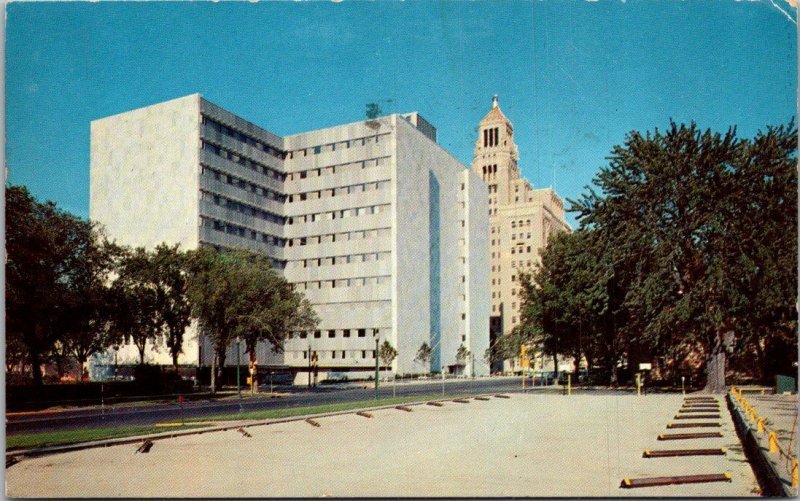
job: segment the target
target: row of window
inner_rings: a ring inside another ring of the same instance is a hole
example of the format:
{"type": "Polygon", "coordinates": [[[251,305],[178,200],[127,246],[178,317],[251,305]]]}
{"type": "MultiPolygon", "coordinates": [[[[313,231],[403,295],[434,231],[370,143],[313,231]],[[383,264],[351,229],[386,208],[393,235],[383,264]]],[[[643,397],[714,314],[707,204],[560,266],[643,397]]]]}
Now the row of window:
{"type": "Polygon", "coordinates": [[[511,251],[511,255],[516,254],[531,253],[531,246],[523,246],[519,245],[521,246],[512,246],[511,251]]]}
{"type": "MultiPolygon", "coordinates": [[[[296,221],[304,223],[327,220],[331,220],[368,215],[378,214],[389,210],[390,204],[379,205],[360,207],[317,213],[289,217],[287,222],[290,226],[296,221]]],[[[306,245],[304,243],[300,245],[306,245]]]]}
{"type": "Polygon", "coordinates": [[[389,259],[391,252],[374,252],[359,254],[322,257],[292,261],[294,268],[309,268],[347,264],[371,262],[389,259]]]}
{"type": "MultiPolygon", "coordinates": [[[[497,170],[497,164],[492,164],[494,165],[484,165],[482,168],[482,172],[484,176],[487,174],[496,174],[497,170]]],[[[492,186],[497,186],[495,185],[490,185],[490,189],[491,187],[492,186]]],[[[491,189],[489,191],[491,194],[491,189]]]]}
{"type": "MultiPolygon", "coordinates": [[[[492,297],[493,299],[502,297],[501,296],[501,292],[497,291],[499,292],[492,292],[492,297]]],[[[513,288],[511,290],[511,294],[512,296],[516,296],[517,289],[513,288]]],[[[517,303],[513,303],[511,307],[515,307],[517,303]]]]}
{"type": "Polygon", "coordinates": [[[483,146],[488,147],[495,146],[499,144],[499,127],[494,127],[496,128],[486,129],[483,130],[483,146]]]}
{"type": "Polygon", "coordinates": [[[372,167],[377,167],[385,164],[390,157],[386,156],[335,165],[331,165],[323,167],[318,167],[306,170],[294,172],[288,174],[288,180],[291,181],[295,179],[304,179],[314,177],[320,177],[348,171],[361,170],[372,167]]]}
{"type": "Polygon", "coordinates": [[[232,186],[282,203],[286,201],[286,196],[278,192],[251,182],[233,175],[211,168],[207,166],[201,165],[201,175],[207,176],[217,181],[224,182],[232,186]]]}
{"type": "Polygon", "coordinates": [[[390,282],[390,276],[375,276],[371,277],[364,277],[317,281],[297,282],[293,284],[294,290],[312,290],[336,288],[361,287],[384,284],[390,282]]]}
{"type": "MultiPolygon", "coordinates": [[[[343,329],[339,330],[333,329],[326,330],[327,338],[336,338],[338,332],[344,338],[350,338],[351,334],[361,338],[366,337],[368,331],[370,331],[373,337],[379,335],[381,329],[375,328],[368,329],[366,328],[350,328],[348,329],[343,329]]],[[[292,332],[290,337],[304,339],[313,333],[313,338],[318,339],[322,337],[322,330],[316,330],[312,331],[296,331],[292,332]]]]}
{"type": "Polygon", "coordinates": [[[225,148],[202,139],[201,141],[201,149],[208,151],[220,157],[241,165],[247,167],[252,170],[274,178],[281,181],[285,181],[286,174],[277,170],[225,148]]]}
{"type": "Polygon", "coordinates": [[[254,241],[261,242],[270,245],[281,247],[285,247],[286,243],[286,239],[282,238],[258,231],[239,225],[202,216],[200,218],[200,226],[210,228],[214,230],[228,234],[250,239],[254,241]]]}
{"type": "Polygon", "coordinates": [[[383,189],[388,188],[390,182],[388,179],[375,182],[356,184],[308,192],[305,192],[292,195],[288,195],[288,203],[312,200],[352,194],[383,189]]]}
{"type": "MultiPolygon", "coordinates": [[[[317,356],[317,360],[321,360],[325,358],[328,353],[331,359],[348,359],[346,358],[358,359],[360,354],[360,359],[367,359],[369,354],[370,358],[374,359],[376,358],[376,354],[375,350],[329,350],[324,351],[312,351],[312,354],[317,356]]],[[[298,359],[302,356],[303,360],[308,358],[308,351],[306,350],[301,352],[296,350],[294,353],[294,359],[298,359]]]]}
{"type": "Polygon", "coordinates": [[[326,152],[332,152],[338,149],[348,149],[352,146],[366,146],[374,143],[378,144],[383,136],[388,136],[390,133],[383,133],[369,136],[320,145],[289,151],[288,156],[289,159],[306,157],[310,154],[317,155],[326,152]]]}
{"type": "Polygon", "coordinates": [[[265,220],[278,225],[282,225],[286,222],[284,217],[262,209],[256,206],[252,205],[228,198],[222,195],[207,191],[201,189],[201,200],[209,201],[218,206],[253,217],[265,220]]]}
{"type": "Polygon", "coordinates": [[[277,158],[286,159],[287,153],[251,136],[240,132],[229,127],[203,114],[201,120],[203,124],[214,130],[230,137],[236,140],[254,147],[271,155],[277,158]]]}
{"type": "Polygon", "coordinates": [[[318,244],[323,244],[339,242],[350,241],[383,237],[389,237],[391,232],[391,228],[380,228],[376,229],[352,231],[348,232],[334,233],[322,235],[303,237],[306,238],[307,245],[318,244]]]}

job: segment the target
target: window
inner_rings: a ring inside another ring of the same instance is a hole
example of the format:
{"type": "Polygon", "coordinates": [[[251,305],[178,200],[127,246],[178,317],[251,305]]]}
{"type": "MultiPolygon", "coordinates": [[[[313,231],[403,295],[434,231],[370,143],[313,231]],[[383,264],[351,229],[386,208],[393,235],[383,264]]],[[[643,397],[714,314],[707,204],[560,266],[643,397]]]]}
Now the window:
{"type": "Polygon", "coordinates": [[[377,336],[379,333],[379,329],[373,329],[372,331],[373,337],[377,336]]]}
{"type": "Polygon", "coordinates": [[[376,351],[374,350],[372,350],[372,358],[375,359],[376,357],[376,351]]]}
{"type": "Polygon", "coordinates": [[[336,358],[336,352],[335,350],[331,352],[331,358],[334,359],[336,358]]]}
{"type": "Polygon", "coordinates": [[[314,338],[321,338],[321,332],[320,330],[316,330],[314,333],[314,338]]]}
{"type": "Polygon", "coordinates": [[[335,338],[335,330],[329,330],[328,333],[328,337],[331,338],[335,338]]]}
{"type": "Polygon", "coordinates": [[[349,338],[350,336],[350,329],[344,329],[343,332],[343,337],[345,338],[349,338]]]}
{"type": "Polygon", "coordinates": [[[301,331],[299,337],[302,339],[306,339],[308,334],[306,331],[301,331]]]}
{"type": "Polygon", "coordinates": [[[366,329],[358,329],[358,337],[365,337],[366,335],[366,329]]]}
{"type": "Polygon", "coordinates": [[[315,146],[313,150],[314,150],[314,154],[318,154],[321,153],[321,146],[315,146]]]}
{"type": "Polygon", "coordinates": [[[362,359],[366,359],[366,351],[364,350],[362,350],[362,359]]]}

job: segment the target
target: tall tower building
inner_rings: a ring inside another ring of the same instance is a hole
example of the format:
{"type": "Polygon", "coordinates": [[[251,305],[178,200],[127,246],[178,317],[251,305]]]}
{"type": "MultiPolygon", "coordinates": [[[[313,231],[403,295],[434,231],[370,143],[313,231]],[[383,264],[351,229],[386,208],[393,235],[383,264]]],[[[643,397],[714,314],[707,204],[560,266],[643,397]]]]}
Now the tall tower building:
{"type": "MultiPolygon", "coordinates": [[[[563,202],[551,188],[534,189],[529,181],[520,176],[518,148],[514,141],[513,125],[500,109],[497,95],[492,98],[492,107],[479,124],[472,169],[487,184],[489,197],[489,242],[491,299],[490,318],[490,345],[499,336],[510,332],[520,321],[520,290],[519,275],[521,271],[530,272],[540,261],[540,253],[554,232],[571,230],[565,220],[563,202]]],[[[492,370],[502,370],[498,365],[492,370]]]]}

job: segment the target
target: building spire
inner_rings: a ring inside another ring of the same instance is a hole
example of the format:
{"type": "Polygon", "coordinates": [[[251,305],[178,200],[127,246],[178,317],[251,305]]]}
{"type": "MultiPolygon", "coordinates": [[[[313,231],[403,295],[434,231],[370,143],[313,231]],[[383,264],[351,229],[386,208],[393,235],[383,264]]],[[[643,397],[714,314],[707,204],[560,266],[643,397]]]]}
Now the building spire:
{"type": "Polygon", "coordinates": [[[497,108],[498,106],[498,96],[499,95],[495,94],[492,99],[492,108],[497,108]]]}

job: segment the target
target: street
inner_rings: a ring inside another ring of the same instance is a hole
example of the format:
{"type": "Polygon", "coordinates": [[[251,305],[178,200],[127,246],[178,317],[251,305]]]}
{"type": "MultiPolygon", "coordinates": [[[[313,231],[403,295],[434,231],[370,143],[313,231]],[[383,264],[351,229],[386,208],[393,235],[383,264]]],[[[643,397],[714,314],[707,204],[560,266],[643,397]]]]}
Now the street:
{"type": "MultiPolygon", "coordinates": [[[[6,432],[9,436],[18,433],[29,433],[97,427],[135,426],[152,425],[157,423],[229,413],[288,408],[367,400],[374,397],[373,384],[364,382],[363,386],[355,387],[319,386],[315,388],[293,387],[288,395],[270,399],[267,395],[252,398],[248,397],[240,400],[236,398],[220,401],[199,401],[179,403],[149,404],[109,407],[104,409],[96,407],[52,412],[22,413],[7,417],[6,432]]],[[[445,380],[444,387],[447,395],[459,395],[483,393],[521,391],[521,379],[517,377],[495,377],[489,378],[445,380]]],[[[420,396],[442,394],[442,381],[431,380],[426,382],[398,383],[394,390],[398,396],[420,396]]],[[[392,383],[380,383],[379,388],[379,398],[385,398],[393,396],[392,383]]]]}

